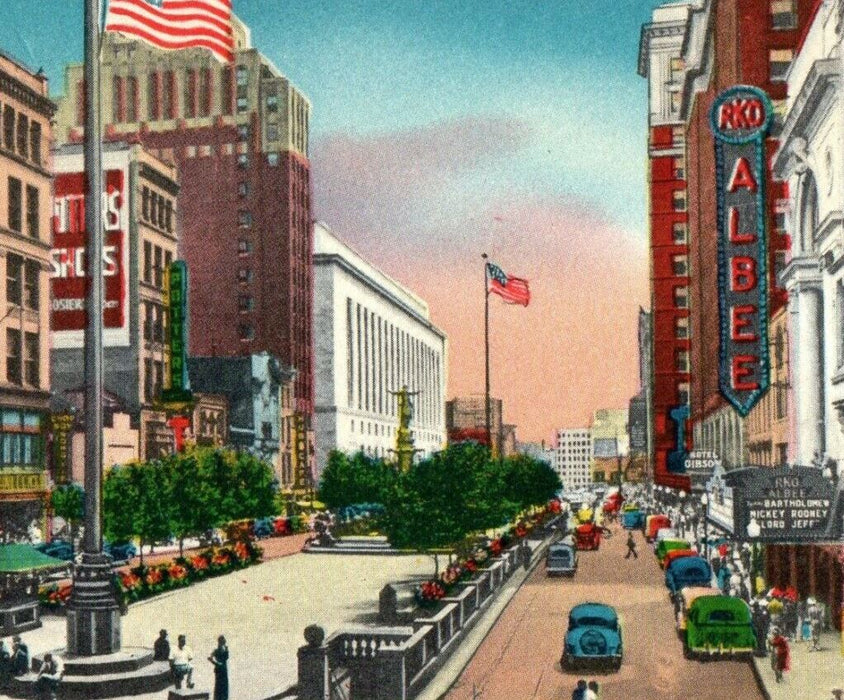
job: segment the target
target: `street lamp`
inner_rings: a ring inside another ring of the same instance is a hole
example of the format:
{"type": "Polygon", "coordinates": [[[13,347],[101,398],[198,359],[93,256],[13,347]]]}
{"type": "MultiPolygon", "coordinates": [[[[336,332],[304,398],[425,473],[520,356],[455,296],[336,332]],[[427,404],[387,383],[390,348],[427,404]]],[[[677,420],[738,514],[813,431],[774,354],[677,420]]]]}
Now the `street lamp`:
{"type": "Polygon", "coordinates": [[[747,526],[747,535],[752,540],[751,545],[752,549],[751,552],[750,569],[749,573],[751,581],[751,594],[756,594],[756,584],[758,549],[757,551],[758,544],[757,539],[761,533],[761,527],[755,518],[751,518],[747,526]]]}
{"type": "Polygon", "coordinates": [[[704,492],[700,497],[700,502],[703,509],[704,537],[704,544],[705,558],[709,561],[709,549],[708,526],[708,495],[704,492]]]}

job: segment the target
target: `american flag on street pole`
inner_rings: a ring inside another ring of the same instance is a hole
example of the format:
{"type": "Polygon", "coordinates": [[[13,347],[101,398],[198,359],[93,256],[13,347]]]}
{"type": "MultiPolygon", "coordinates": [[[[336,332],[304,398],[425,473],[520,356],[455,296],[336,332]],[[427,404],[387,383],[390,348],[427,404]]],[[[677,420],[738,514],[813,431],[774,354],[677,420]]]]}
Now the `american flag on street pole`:
{"type": "Polygon", "coordinates": [[[530,300],[530,290],[527,280],[515,277],[510,277],[498,266],[493,263],[489,262],[486,264],[487,276],[487,292],[495,293],[503,299],[506,303],[527,306],[530,300]]]}
{"type": "Polygon", "coordinates": [[[116,32],[144,41],[159,49],[176,50],[187,48],[207,48],[222,63],[232,63],[234,55],[234,40],[232,28],[232,0],[122,0],[110,0],[106,21],[105,30],[116,32]]]}

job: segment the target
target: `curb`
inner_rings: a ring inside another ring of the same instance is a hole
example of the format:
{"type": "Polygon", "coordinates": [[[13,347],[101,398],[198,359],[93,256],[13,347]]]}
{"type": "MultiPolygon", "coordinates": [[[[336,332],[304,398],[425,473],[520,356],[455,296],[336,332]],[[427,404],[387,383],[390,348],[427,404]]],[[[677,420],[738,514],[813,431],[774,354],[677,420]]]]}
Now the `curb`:
{"type": "Polygon", "coordinates": [[[772,700],[771,696],[763,680],[762,675],[757,662],[756,657],[751,661],[752,671],[758,687],[763,696],[764,700],[772,700]]]}

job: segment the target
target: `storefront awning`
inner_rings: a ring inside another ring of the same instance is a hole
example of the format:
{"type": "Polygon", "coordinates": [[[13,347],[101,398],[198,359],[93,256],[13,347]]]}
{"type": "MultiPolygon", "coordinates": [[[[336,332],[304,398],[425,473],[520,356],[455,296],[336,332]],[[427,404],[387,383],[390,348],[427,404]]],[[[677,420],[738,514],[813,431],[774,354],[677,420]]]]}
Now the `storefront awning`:
{"type": "Polygon", "coordinates": [[[17,573],[36,570],[42,571],[52,569],[60,569],[68,567],[68,562],[44,554],[28,544],[8,544],[0,546],[0,574],[9,573],[17,573]]]}

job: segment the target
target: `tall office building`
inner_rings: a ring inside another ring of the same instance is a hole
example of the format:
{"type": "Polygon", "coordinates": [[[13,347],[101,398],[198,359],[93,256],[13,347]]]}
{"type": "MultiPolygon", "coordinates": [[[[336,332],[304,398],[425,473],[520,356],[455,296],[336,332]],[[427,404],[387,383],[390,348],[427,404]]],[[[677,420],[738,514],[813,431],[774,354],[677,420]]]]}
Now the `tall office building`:
{"type": "MultiPolygon", "coordinates": [[[[195,49],[165,52],[109,32],[104,36],[102,52],[102,109],[107,139],[138,140],[158,158],[177,164],[180,183],[180,257],[187,262],[190,275],[190,354],[200,356],[250,355],[266,351],[279,358],[284,366],[296,368],[298,410],[310,416],[313,406],[312,313],[313,286],[310,163],[308,157],[309,102],[270,61],[252,46],[249,29],[234,17],[235,62],[222,66],[206,51],[195,49]]],[[[83,75],[81,63],[66,67],[64,94],[55,117],[57,142],[78,141],[83,137],[83,75]]]]}

